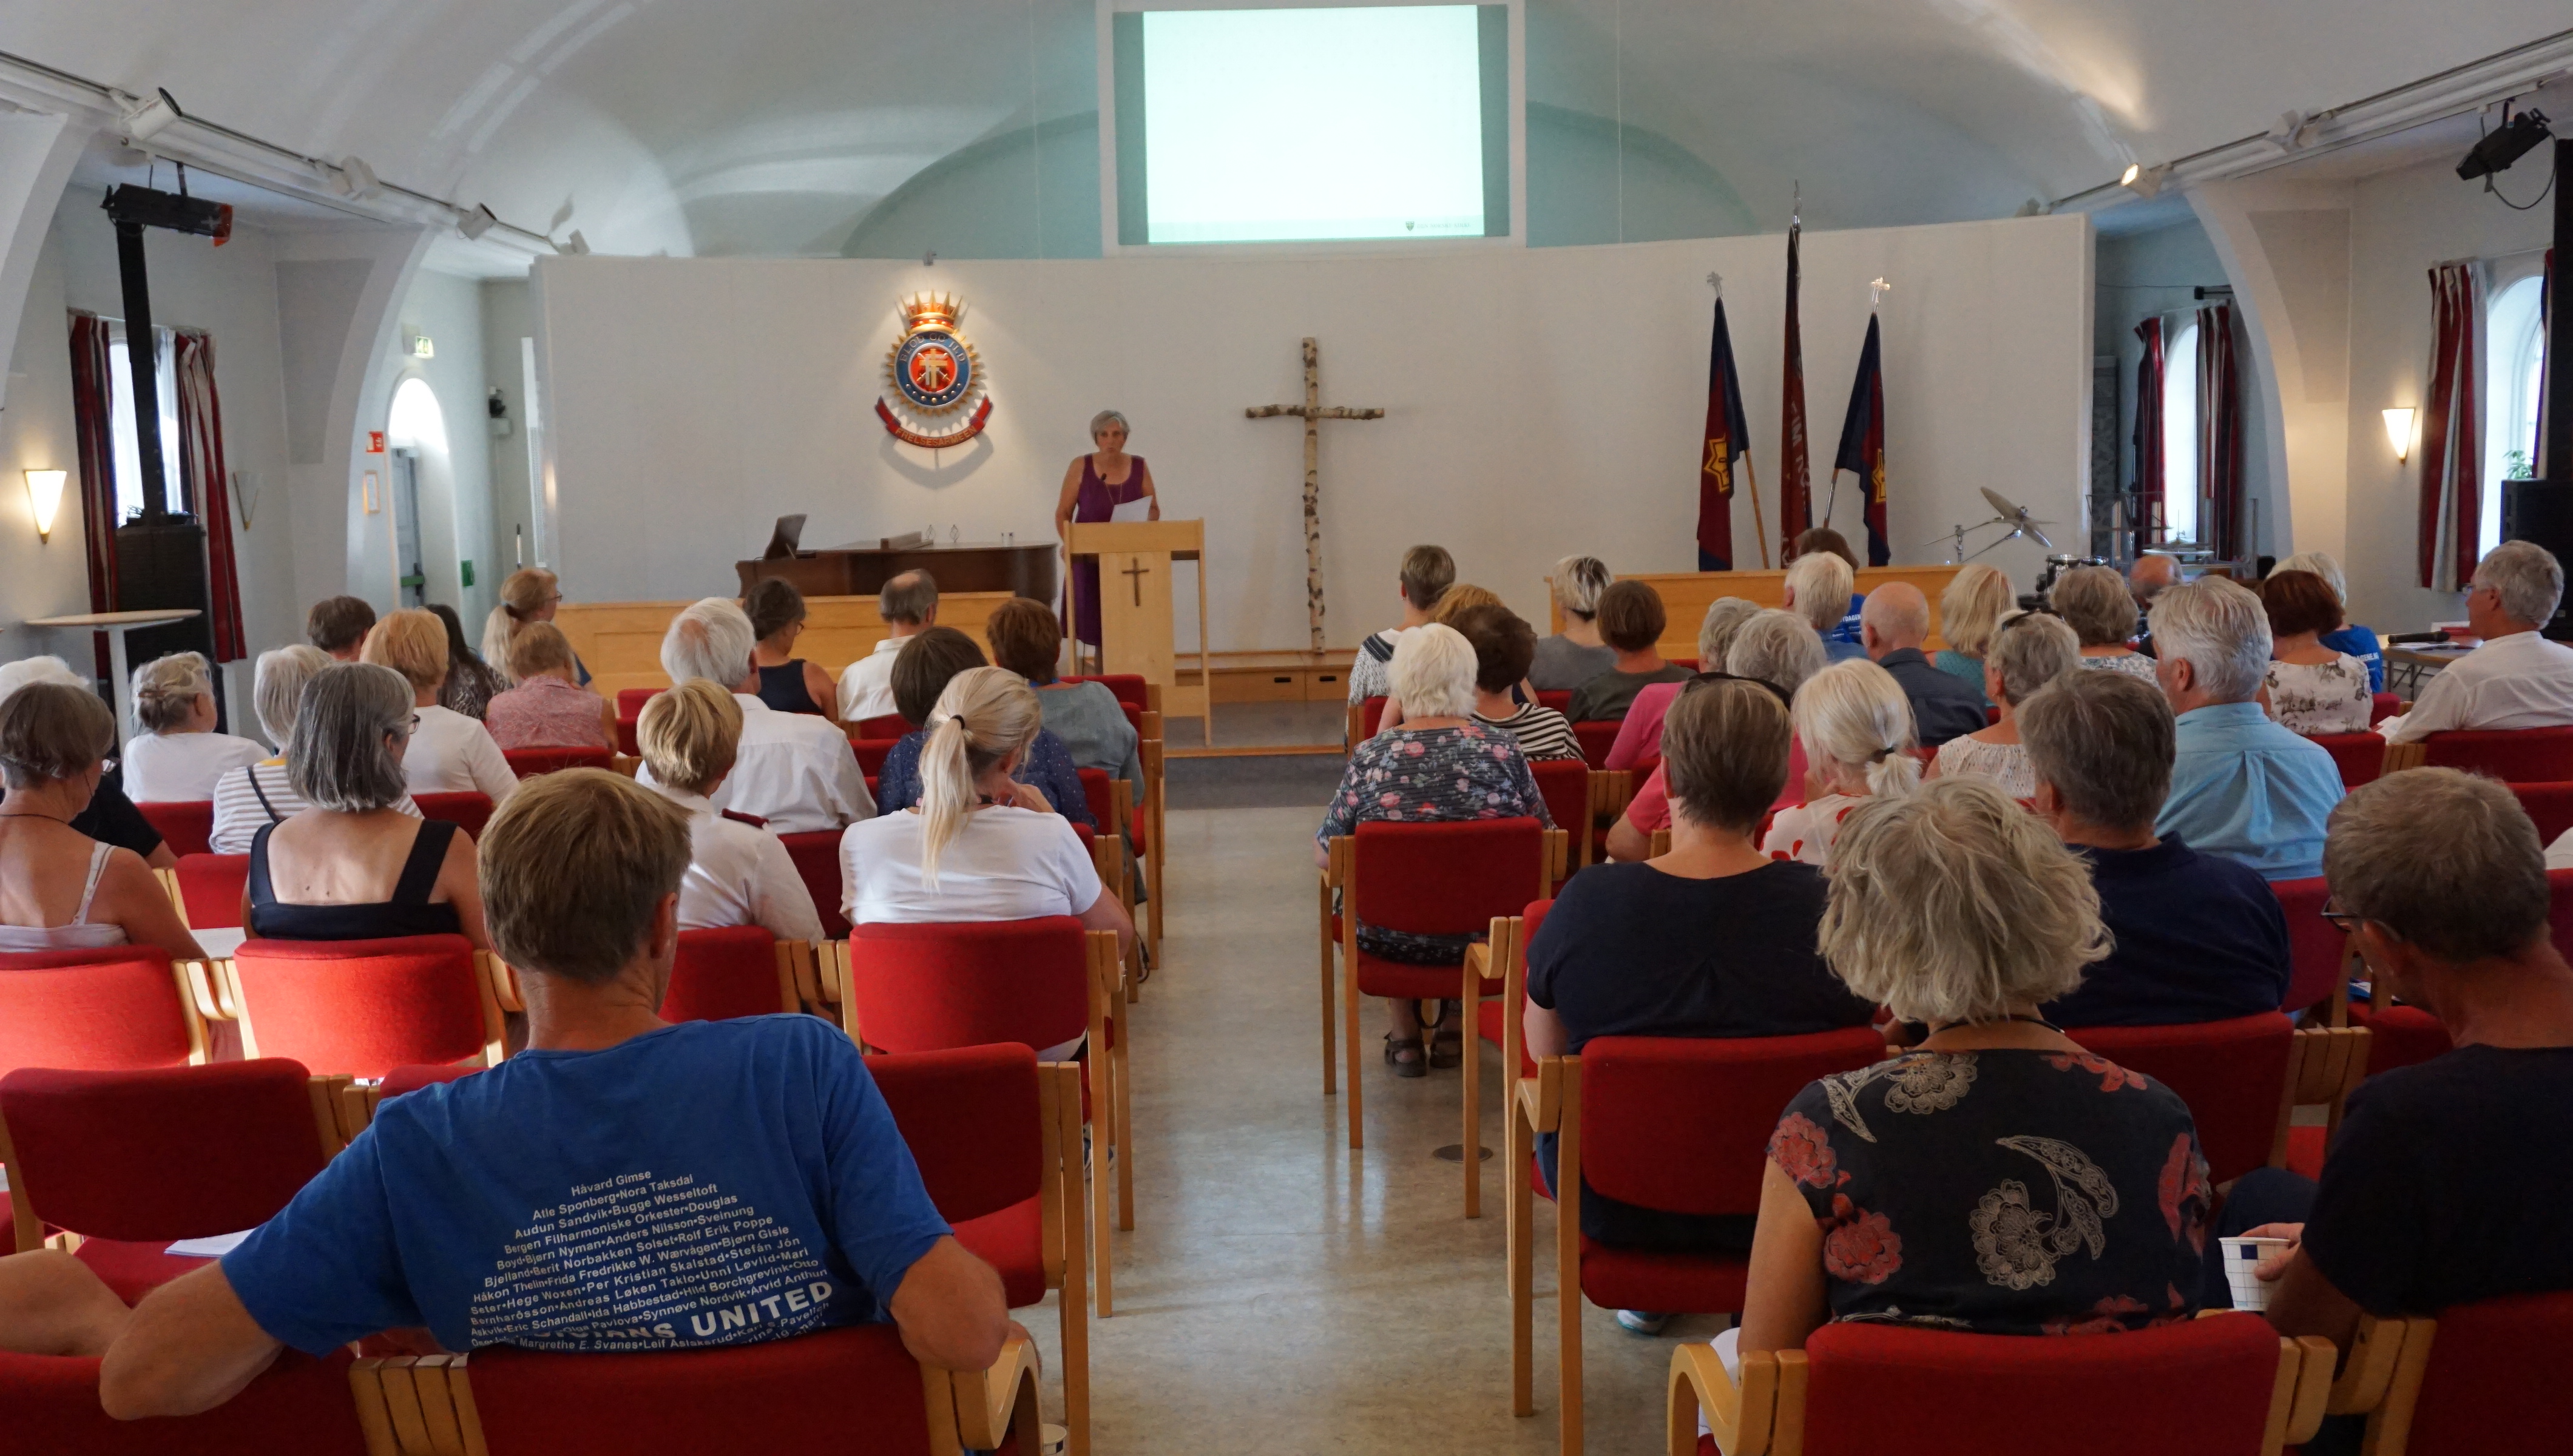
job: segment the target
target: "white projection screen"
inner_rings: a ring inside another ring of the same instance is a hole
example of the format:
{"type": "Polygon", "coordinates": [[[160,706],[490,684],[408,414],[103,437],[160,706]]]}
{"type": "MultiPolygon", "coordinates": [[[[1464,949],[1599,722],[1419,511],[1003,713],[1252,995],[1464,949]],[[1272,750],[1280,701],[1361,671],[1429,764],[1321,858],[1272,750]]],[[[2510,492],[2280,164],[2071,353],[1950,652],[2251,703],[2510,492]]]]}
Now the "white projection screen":
{"type": "Polygon", "coordinates": [[[1506,237],[1509,231],[1507,6],[1451,4],[1312,8],[1153,10],[1115,14],[1113,29],[1119,243],[1124,246],[1506,237]]]}

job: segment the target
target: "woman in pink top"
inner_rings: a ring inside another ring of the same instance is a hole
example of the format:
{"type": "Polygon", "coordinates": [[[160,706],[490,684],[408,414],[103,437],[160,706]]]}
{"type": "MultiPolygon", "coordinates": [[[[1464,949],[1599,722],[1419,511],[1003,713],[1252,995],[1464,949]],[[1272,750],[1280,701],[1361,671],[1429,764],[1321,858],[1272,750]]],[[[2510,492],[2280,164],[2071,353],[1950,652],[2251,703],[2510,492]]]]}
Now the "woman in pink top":
{"type": "MultiPolygon", "coordinates": [[[[1732,675],[1771,683],[1791,700],[1804,681],[1824,666],[1827,660],[1819,635],[1803,618],[1779,609],[1760,610],[1742,622],[1721,645],[1721,655],[1701,657],[1705,664],[1720,661],[1732,675]]],[[[1606,846],[1611,859],[1637,862],[1650,857],[1650,835],[1670,825],[1666,780],[1658,765],[1609,833],[1606,846]]],[[[1801,802],[1807,766],[1801,741],[1791,740],[1790,774],[1780,805],[1801,802]]],[[[1658,751],[1658,721],[1648,745],[1658,751]]],[[[1706,630],[1702,628],[1700,648],[1707,652],[1706,630]]],[[[1613,768],[1619,763],[1613,751],[1609,763],[1613,768]]],[[[1640,712],[1644,703],[1640,697],[1635,711],[1640,712]]]]}
{"type": "Polygon", "coordinates": [[[508,667],[518,685],[491,697],[485,711],[484,724],[501,749],[610,746],[600,697],[574,682],[574,656],[565,636],[548,622],[522,624],[510,644],[508,667]]]}
{"type": "MultiPolygon", "coordinates": [[[[1650,684],[1637,695],[1606,758],[1605,767],[1610,770],[1627,770],[1647,758],[1658,759],[1661,727],[1669,707],[1681,690],[1682,684],[1650,684]]],[[[1725,651],[1740,628],[1758,614],[1758,606],[1738,597],[1722,597],[1711,603],[1703,617],[1697,640],[1698,666],[1702,672],[1726,671],[1725,651]]]]}

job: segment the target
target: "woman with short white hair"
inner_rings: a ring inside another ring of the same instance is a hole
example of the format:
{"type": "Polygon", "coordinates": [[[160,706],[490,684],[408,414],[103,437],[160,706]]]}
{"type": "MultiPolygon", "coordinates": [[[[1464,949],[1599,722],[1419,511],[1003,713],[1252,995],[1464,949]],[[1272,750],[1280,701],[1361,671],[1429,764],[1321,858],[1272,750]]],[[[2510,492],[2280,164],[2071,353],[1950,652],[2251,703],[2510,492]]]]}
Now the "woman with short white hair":
{"type": "Polygon", "coordinates": [[[1562,631],[1539,639],[1528,675],[1529,684],[1538,691],[1570,691],[1615,666],[1616,652],[1602,641],[1596,622],[1599,598],[1614,579],[1605,562],[1591,555],[1571,555],[1558,560],[1549,578],[1549,587],[1563,617],[1562,631]]]}
{"type": "MultiPolygon", "coordinates": [[[[1315,863],[1327,866],[1330,840],[1354,834],[1358,824],[1371,821],[1440,822],[1528,817],[1552,824],[1523,754],[1511,732],[1475,720],[1477,659],[1466,637],[1444,624],[1430,623],[1402,633],[1388,667],[1392,688],[1415,716],[1356,745],[1316,836],[1315,863]]],[[[1386,1037],[1385,1058],[1397,1077],[1420,1078],[1428,1066],[1453,1067],[1462,1062],[1461,1015],[1456,1001],[1445,1001],[1425,1059],[1415,1002],[1390,1000],[1391,1028],[1386,1037]]],[[[1460,965],[1469,938],[1405,934],[1359,923],[1356,934],[1361,951],[1382,959],[1417,965],[1460,965]]]]}
{"type": "Polygon", "coordinates": [[[1991,727],[1950,740],[1941,746],[1925,777],[1936,778],[1978,773],[1995,781],[2015,799],[2030,799],[2036,794],[2036,777],[2016,718],[2018,705],[2065,673],[2080,669],[2079,638],[2058,616],[2030,611],[2013,615],[1990,638],[1982,664],[1984,693],[1998,706],[1999,718],[1991,727]]]}
{"type": "Polygon", "coordinates": [[[2188,1108],[2171,1091],[2093,1055],[2040,1018],[2038,1007],[2073,990],[2110,948],[2088,871],[2047,826],[1988,781],[1965,776],[1859,806],[1843,830],[1819,937],[1822,954],[1848,989],[1929,1032],[1919,1047],[1874,1066],[1812,1083],[1790,1102],[1771,1139],[1740,1332],[1719,1342],[1719,1354],[1797,1349],[1826,1320],[1861,1320],[1996,1334],[2063,1334],[2138,1330],[2187,1319],[2197,1307],[2211,1188],[2188,1108]]]}
{"type": "Polygon", "coordinates": [[[125,793],[136,802],[199,802],[211,800],[217,783],[226,773],[267,756],[263,747],[253,740],[215,731],[219,715],[207,658],[193,650],[159,658],[134,670],[132,686],[134,734],[122,753],[125,793]]]}
{"type": "Polygon", "coordinates": [[[1810,625],[1824,644],[1827,658],[1835,661],[1865,658],[1864,649],[1853,642],[1834,640],[1834,635],[1849,612],[1856,575],[1849,562],[1830,549],[1814,549],[1799,555],[1787,570],[1784,585],[1784,607],[1810,625]]]}
{"type": "Polygon", "coordinates": [[[1806,681],[1794,694],[1792,716],[1808,764],[1806,802],[1779,810],[1762,845],[1764,852],[1828,868],[1843,818],[1869,797],[1904,797],[1917,787],[1921,766],[1912,753],[1917,737],[1909,701],[1895,677],[1869,660],[1832,663],[1806,681]]]}

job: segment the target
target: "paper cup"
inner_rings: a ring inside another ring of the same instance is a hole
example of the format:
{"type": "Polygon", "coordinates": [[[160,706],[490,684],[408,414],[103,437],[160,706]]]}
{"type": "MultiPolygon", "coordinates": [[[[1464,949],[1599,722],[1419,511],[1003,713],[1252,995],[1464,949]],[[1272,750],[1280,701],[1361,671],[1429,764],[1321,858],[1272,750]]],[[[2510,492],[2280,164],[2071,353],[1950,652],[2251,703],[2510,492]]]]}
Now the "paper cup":
{"type": "Polygon", "coordinates": [[[2222,1260],[2234,1308],[2249,1311],[2265,1310],[2273,1285],[2256,1277],[2255,1271],[2260,1261],[2273,1251],[2283,1251],[2291,1246],[2290,1240],[2275,1238],[2228,1237],[2220,1239],[2222,1260]]]}

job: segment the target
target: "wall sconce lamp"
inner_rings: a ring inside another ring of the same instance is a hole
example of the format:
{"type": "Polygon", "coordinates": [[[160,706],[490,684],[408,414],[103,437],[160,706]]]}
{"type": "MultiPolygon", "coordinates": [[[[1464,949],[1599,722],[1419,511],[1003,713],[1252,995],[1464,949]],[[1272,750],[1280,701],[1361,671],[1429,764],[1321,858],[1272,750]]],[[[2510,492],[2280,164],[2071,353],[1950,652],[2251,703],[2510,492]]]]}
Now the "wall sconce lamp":
{"type": "Polygon", "coordinates": [[[2385,408],[2381,412],[2388,441],[2399,463],[2407,461],[2416,411],[2412,407],[2385,408]]]}
{"type": "Polygon", "coordinates": [[[23,472],[30,501],[31,510],[41,541],[47,541],[57,518],[68,472],[61,469],[28,469],[23,472]]]}

